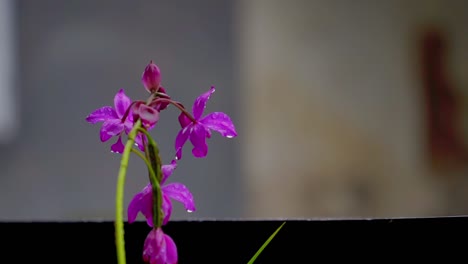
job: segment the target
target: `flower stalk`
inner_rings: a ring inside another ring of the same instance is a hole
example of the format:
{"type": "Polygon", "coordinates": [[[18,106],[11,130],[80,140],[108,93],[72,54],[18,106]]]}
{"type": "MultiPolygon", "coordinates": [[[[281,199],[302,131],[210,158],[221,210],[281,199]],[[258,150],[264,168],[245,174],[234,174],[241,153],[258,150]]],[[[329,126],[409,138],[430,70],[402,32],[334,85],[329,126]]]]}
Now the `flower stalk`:
{"type": "Polygon", "coordinates": [[[146,129],[142,128],[139,128],[139,131],[146,135],[148,142],[145,148],[145,152],[147,157],[149,157],[149,161],[147,165],[149,172],[149,179],[152,187],[153,199],[153,226],[156,228],[161,227],[163,222],[163,215],[161,210],[162,206],[162,196],[160,183],[162,179],[161,165],[162,167],[161,160],[159,154],[159,149],[156,143],[146,129]]]}
{"type": "Polygon", "coordinates": [[[128,136],[128,140],[123,151],[121,161],[117,182],[116,193],[116,208],[115,225],[116,247],[118,264],[125,264],[126,262],[125,244],[124,233],[124,227],[123,214],[124,206],[123,207],[124,200],[124,190],[126,175],[130,153],[133,148],[136,136],[138,131],[141,126],[141,120],[137,120],[134,125],[128,136]]]}

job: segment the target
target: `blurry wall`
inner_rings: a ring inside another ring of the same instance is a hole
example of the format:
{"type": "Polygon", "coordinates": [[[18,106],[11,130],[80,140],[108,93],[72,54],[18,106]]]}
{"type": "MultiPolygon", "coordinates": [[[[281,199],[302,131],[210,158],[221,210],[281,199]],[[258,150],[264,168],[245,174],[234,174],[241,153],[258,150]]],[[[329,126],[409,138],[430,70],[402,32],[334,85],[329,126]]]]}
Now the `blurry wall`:
{"type": "MultiPolygon", "coordinates": [[[[238,6],[239,46],[241,56],[242,118],[243,175],[248,183],[248,217],[324,217],[411,216],[454,214],[468,214],[468,178],[466,158],[459,165],[442,171],[433,169],[428,157],[425,104],[419,61],[419,40],[421,32],[432,25],[442,28],[448,37],[450,48],[446,58],[450,76],[460,90],[459,97],[467,93],[468,9],[465,1],[317,1],[245,0],[238,6]]],[[[465,122],[468,118],[466,112],[456,122],[465,122]]],[[[466,144],[466,129],[463,133],[466,144]]]]}
{"type": "Polygon", "coordinates": [[[14,2],[9,0],[0,1],[0,58],[2,58],[0,61],[0,144],[5,144],[12,139],[17,131],[18,124],[17,119],[18,103],[16,99],[14,86],[15,80],[16,59],[15,56],[16,52],[15,29],[15,10],[14,2]]]}
{"type": "MultiPolygon", "coordinates": [[[[0,9],[7,16],[0,16],[2,21],[13,15],[17,49],[17,82],[14,88],[21,108],[18,114],[19,130],[15,138],[0,147],[0,220],[42,220],[113,219],[116,181],[121,157],[110,152],[111,141],[102,144],[99,139],[100,124],[92,125],[85,122],[85,117],[94,110],[105,105],[113,105],[114,94],[122,87],[132,99],[145,99],[147,94],[140,81],[145,66],[152,60],[160,66],[163,77],[163,85],[171,96],[190,108],[196,97],[214,85],[218,88],[205,111],[223,111],[229,114],[235,123],[239,123],[235,102],[233,72],[232,15],[230,2],[210,0],[198,1],[60,1],[46,0],[42,1],[15,1],[10,11],[0,9]]],[[[179,204],[174,205],[174,219],[184,218],[214,217],[218,218],[238,216],[242,210],[237,143],[214,134],[208,143],[210,151],[206,159],[195,159],[190,156],[191,146],[186,147],[185,154],[171,180],[182,182],[193,192],[198,209],[197,213],[187,214],[179,204]]],[[[169,163],[174,154],[174,140],[179,128],[176,108],[170,108],[161,117],[158,130],[152,133],[160,145],[163,162],[169,163]]],[[[125,204],[147,184],[147,172],[143,163],[135,156],[130,161],[125,198],[125,204]]],[[[0,23],[2,31],[9,23],[0,23]]],[[[6,98],[3,89],[1,101],[6,98]]]]}
{"type": "MultiPolygon", "coordinates": [[[[206,159],[192,159],[189,145],[171,181],[184,182],[194,194],[198,211],[189,215],[175,202],[174,219],[204,218],[421,216],[468,213],[468,176],[464,155],[446,154],[443,146],[434,152],[428,144],[428,102],[421,74],[421,33],[433,27],[442,29],[448,45],[445,69],[457,92],[440,101],[447,103],[430,111],[452,113],[456,108],[459,115],[449,115],[449,119],[463,125],[456,145],[463,149],[468,139],[467,69],[468,35],[466,31],[468,16],[465,1],[321,1],[296,0],[214,1],[86,1],[72,2],[45,0],[41,1],[5,1],[1,2],[0,51],[3,59],[0,66],[0,129],[2,144],[0,148],[0,220],[42,220],[113,219],[115,186],[120,156],[109,153],[110,143],[99,142],[99,124],[91,125],[83,120],[93,110],[104,105],[112,105],[115,93],[122,87],[133,100],[147,95],[140,82],[141,73],[151,58],[161,67],[164,85],[172,97],[190,107],[194,99],[212,85],[218,87],[205,111],[223,111],[229,114],[237,126],[239,137],[229,141],[216,134],[208,141],[210,152],[206,159]],[[443,166],[433,160],[441,153],[443,166]],[[5,131],[17,131],[15,137],[8,137],[5,131]]],[[[160,130],[153,132],[161,148],[164,162],[169,162],[178,128],[176,109],[170,108],[159,122],[160,130]]],[[[131,159],[127,181],[125,204],[148,182],[144,164],[136,158],[131,159]]]]}

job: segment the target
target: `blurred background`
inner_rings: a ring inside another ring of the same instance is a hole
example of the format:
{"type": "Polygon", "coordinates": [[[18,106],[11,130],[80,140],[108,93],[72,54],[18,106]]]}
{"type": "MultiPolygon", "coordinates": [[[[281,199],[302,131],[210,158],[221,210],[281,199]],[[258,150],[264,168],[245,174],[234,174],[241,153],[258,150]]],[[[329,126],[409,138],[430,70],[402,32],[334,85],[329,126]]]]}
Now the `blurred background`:
{"type": "MultiPolygon", "coordinates": [[[[164,86],[172,97],[190,108],[196,97],[213,85],[218,87],[205,112],[222,111],[230,115],[240,135],[232,140],[216,134],[208,141],[209,153],[206,159],[196,159],[190,156],[190,146],[185,147],[184,156],[170,180],[185,183],[195,196],[198,211],[188,214],[179,203],[174,205],[173,219],[406,217],[468,214],[468,2],[461,0],[361,1],[278,0],[200,1],[113,1],[1,0],[0,6],[0,220],[110,220],[114,218],[114,195],[120,155],[109,152],[112,141],[101,143],[99,139],[100,124],[89,125],[84,118],[95,109],[112,104],[114,95],[121,87],[133,99],[143,99],[148,95],[139,81],[145,66],[151,59],[161,68],[164,86]]],[[[174,153],[173,144],[179,128],[176,108],[170,108],[160,117],[159,129],[151,131],[161,148],[163,162],[169,163],[174,153]]],[[[143,162],[135,157],[131,159],[126,183],[125,204],[147,184],[147,173],[143,162]]]]}

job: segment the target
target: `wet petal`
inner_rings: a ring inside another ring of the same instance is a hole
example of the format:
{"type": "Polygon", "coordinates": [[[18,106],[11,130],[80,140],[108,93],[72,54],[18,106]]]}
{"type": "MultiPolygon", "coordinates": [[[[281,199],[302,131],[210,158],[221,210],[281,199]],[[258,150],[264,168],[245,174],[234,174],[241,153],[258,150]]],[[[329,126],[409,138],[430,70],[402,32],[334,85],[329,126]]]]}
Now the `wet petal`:
{"type": "Polygon", "coordinates": [[[169,264],[177,264],[178,262],[178,254],[176,245],[171,237],[165,234],[164,236],[166,244],[166,263],[169,264]]]}
{"type": "Polygon", "coordinates": [[[125,147],[122,142],[121,136],[119,136],[117,142],[115,143],[111,146],[111,150],[116,153],[121,153],[119,154],[123,153],[125,147]]]}
{"type": "Polygon", "coordinates": [[[172,210],[172,203],[169,197],[163,193],[162,197],[163,197],[162,207],[162,211],[164,216],[163,221],[163,225],[166,225],[169,221],[171,216],[172,210]]]}
{"type": "Polygon", "coordinates": [[[192,154],[197,158],[201,158],[206,157],[208,151],[208,147],[206,143],[206,133],[205,129],[203,125],[197,124],[198,125],[194,125],[190,134],[190,140],[193,145],[192,154]]]}
{"type": "Polygon", "coordinates": [[[176,159],[180,160],[182,156],[182,150],[184,145],[188,138],[190,134],[191,125],[180,130],[177,136],[176,137],[175,145],[176,155],[176,159]]]}
{"type": "Polygon", "coordinates": [[[106,121],[110,119],[116,119],[118,118],[117,114],[113,108],[109,106],[104,106],[104,107],[97,109],[91,113],[87,118],[86,116],[86,121],[92,124],[94,124],[98,122],[102,122],[106,121]]]}
{"type": "Polygon", "coordinates": [[[135,143],[139,149],[143,152],[145,151],[145,143],[143,142],[146,142],[146,136],[140,133],[138,133],[138,134],[135,138],[135,143]]]}
{"type": "Polygon", "coordinates": [[[143,258],[145,262],[152,264],[166,264],[166,242],[165,235],[160,227],[156,229],[152,229],[149,233],[144,243],[143,258]]]}
{"type": "Polygon", "coordinates": [[[155,109],[144,104],[141,104],[138,111],[140,117],[145,127],[152,127],[156,124],[159,119],[159,112],[155,109]]]}
{"type": "Polygon", "coordinates": [[[192,212],[196,210],[194,199],[192,194],[186,186],[180,183],[171,183],[162,187],[162,192],[167,196],[183,204],[186,210],[192,212]]]}
{"type": "Polygon", "coordinates": [[[172,160],[171,163],[172,164],[163,165],[161,166],[162,174],[163,177],[162,178],[161,184],[165,184],[164,183],[169,176],[172,175],[173,172],[177,166],[176,160],[172,160]]]}
{"type": "Polygon", "coordinates": [[[110,137],[117,135],[123,131],[124,127],[122,123],[119,119],[113,119],[115,120],[111,120],[104,122],[102,126],[100,131],[101,141],[103,142],[107,141],[110,137]]]}
{"type": "Polygon", "coordinates": [[[238,136],[234,125],[232,121],[228,115],[224,113],[220,112],[213,112],[204,117],[200,122],[201,123],[208,128],[215,131],[219,132],[222,136],[230,138],[238,136]]]}
{"type": "Polygon", "coordinates": [[[192,110],[193,115],[196,120],[200,119],[206,106],[206,104],[212,93],[214,93],[215,89],[215,88],[213,85],[210,90],[201,95],[195,100],[192,110]]]}
{"type": "Polygon", "coordinates": [[[124,93],[124,89],[120,89],[118,93],[115,95],[114,100],[115,109],[117,114],[119,118],[122,118],[130,105],[131,105],[131,99],[124,93]]]}

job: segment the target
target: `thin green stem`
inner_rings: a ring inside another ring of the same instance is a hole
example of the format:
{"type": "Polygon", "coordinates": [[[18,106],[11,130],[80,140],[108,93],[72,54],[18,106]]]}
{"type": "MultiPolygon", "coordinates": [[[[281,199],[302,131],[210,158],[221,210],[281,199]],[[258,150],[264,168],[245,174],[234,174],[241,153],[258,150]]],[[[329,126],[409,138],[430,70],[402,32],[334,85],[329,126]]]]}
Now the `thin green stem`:
{"type": "Polygon", "coordinates": [[[153,172],[149,176],[152,187],[153,199],[153,226],[156,228],[162,226],[163,220],[163,214],[161,210],[162,206],[162,193],[160,185],[162,179],[161,162],[159,155],[159,151],[158,147],[156,143],[146,129],[139,127],[138,131],[146,135],[148,142],[145,149],[146,156],[150,159],[148,162],[153,172]]]}
{"type": "Polygon", "coordinates": [[[123,207],[124,199],[124,188],[126,175],[130,153],[133,148],[134,143],[136,135],[138,130],[141,126],[141,122],[139,119],[134,125],[130,133],[123,152],[118,177],[116,191],[116,205],[115,228],[117,259],[119,264],[125,264],[126,262],[125,244],[124,235],[123,207]]]}
{"type": "Polygon", "coordinates": [[[144,161],[148,168],[150,174],[153,174],[155,178],[154,170],[152,168],[150,163],[146,157],[139,151],[134,148],[133,147],[131,151],[135,154],[136,154],[144,161]]]}
{"type": "MultiPolygon", "coordinates": [[[[158,197],[162,197],[161,189],[160,187],[160,183],[156,180],[157,178],[153,169],[150,162],[148,160],[143,154],[134,148],[132,148],[132,152],[133,152],[139,156],[145,163],[147,167],[149,172],[149,176],[152,187],[153,195],[153,200],[154,198],[154,193],[159,193],[158,197]]],[[[153,225],[157,227],[161,226],[162,224],[162,217],[161,208],[162,204],[157,203],[153,203],[153,212],[156,212],[156,214],[153,218],[153,225]]]]}

